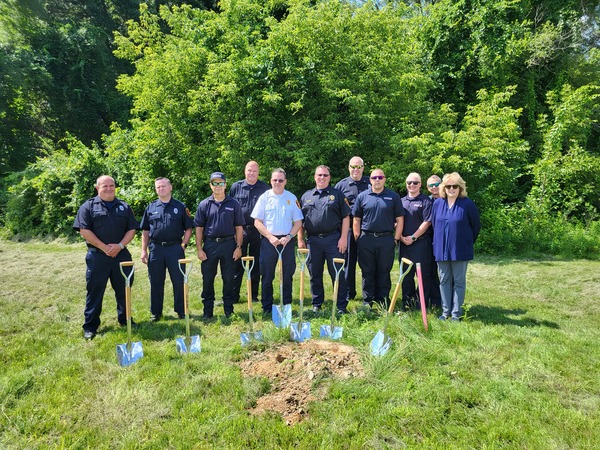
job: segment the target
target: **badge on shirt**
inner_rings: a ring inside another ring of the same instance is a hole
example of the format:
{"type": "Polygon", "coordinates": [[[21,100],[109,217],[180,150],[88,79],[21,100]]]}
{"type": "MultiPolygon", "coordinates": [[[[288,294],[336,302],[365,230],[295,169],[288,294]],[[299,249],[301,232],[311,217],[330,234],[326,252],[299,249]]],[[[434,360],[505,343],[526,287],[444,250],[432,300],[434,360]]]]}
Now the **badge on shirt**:
{"type": "Polygon", "coordinates": [[[178,214],[178,208],[174,208],[174,214],[178,214]]]}
{"type": "Polygon", "coordinates": [[[121,204],[119,207],[120,211],[124,211],[124,208],[121,204]]]}
{"type": "Polygon", "coordinates": [[[330,195],[329,198],[332,202],[335,198],[335,196],[334,195],[330,195]]]}

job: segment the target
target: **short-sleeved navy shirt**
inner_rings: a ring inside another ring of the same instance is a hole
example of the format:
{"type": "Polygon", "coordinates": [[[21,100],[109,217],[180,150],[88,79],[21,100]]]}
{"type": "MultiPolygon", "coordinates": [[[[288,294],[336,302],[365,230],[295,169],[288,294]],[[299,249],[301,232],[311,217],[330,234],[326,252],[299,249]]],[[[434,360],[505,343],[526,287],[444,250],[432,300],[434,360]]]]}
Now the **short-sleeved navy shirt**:
{"type": "Polygon", "coordinates": [[[139,228],[139,224],[133,214],[131,207],[125,202],[116,198],[109,209],[99,196],[97,196],[88,200],[81,205],[76,216],[73,226],[74,230],[86,229],[92,231],[100,240],[106,244],[120,242],[126,233],[130,230],[139,228]]]}
{"type": "Polygon", "coordinates": [[[259,197],[270,188],[265,182],[258,180],[255,184],[251,185],[246,182],[246,180],[241,180],[234,183],[230,189],[229,196],[230,196],[239,202],[243,213],[246,225],[254,226],[254,219],[250,216],[253,210],[259,197]]]}
{"type": "Polygon", "coordinates": [[[352,177],[348,177],[341,180],[334,187],[339,190],[344,194],[348,201],[350,208],[352,208],[358,195],[362,192],[369,189],[370,185],[370,179],[366,176],[364,176],[358,181],[353,180],[352,177]]]}
{"type": "Polygon", "coordinates": [[[193,227],[193,220],[185,205],[181,202],[171,197],[169,202],[165,204],[159,199],[156,200],[149,204],[143,214],[140,226],[142,230],[149,230],[149,238],[152,240],[168,242],[169,241],[180,241],[186,230],[193,227]]]}
{"type": "Polygon", "coordinates": [[[415,233],[422,223],[431,221],[432,201],[429,197],[421,193],[415,197],[411,197],[407,195],[401,198],[402,204],[405,211],[403,233],[404,235],[409,236],[415,233]]]}
{"type": "Polygon", "coordinates": [[[235,235],[235,226],[244,226],[245,222],[240,205],[236,200],[227,195],[222,202],[217,202],[212,195],[201,201],[198,206],[194,219],[194,226],[204,228],[204,236],[211,238],[227,237],[235,235]]]}
{"type": "Polygon", "coordinates": [[[304,216],[304,227],[308,235],[323,234],[328,234],[341,229],[342,219],[350,215],[350,208],[344,195],[341,191],[330,186],[320,191],[316,188],[306,191],[301,198],[300,202],[302,212],[304,216]]]}
{"type": "Polygon", "coordinates": [[[382,233],[393,231],[396,221],[396,217],[404,216],[404,209],[399,195],[385,187],[382,192],[378,194],[374,192],[370,189],[359,194],[353,208],[353,215],[361,219],[361,229],[370,232],[382,233]]]}

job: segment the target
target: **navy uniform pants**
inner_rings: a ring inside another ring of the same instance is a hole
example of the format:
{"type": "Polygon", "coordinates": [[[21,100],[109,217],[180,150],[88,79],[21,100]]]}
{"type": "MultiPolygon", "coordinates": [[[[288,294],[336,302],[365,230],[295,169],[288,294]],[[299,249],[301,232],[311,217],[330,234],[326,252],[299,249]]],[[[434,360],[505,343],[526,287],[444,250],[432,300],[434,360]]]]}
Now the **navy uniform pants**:
{"type": "Polygon", "coordinates": [[[148,262],[148,273],[150,284],[150,310],[153,315],[157,316],[161,316],[163,311],[164,295],[164,287],[166,276],[166,271],[168,270],[173,289],[174,299],[174,310],[179,314],[185,314],[184,305],[183,275],[179,269],[178,260],[185,257],[185,253],[181,245],[162,246],[152,242],[149,246],[150,254],[148,262]]]}
{"type": "MultiPolygon", "coordinates": [[[[264,237],[261,244],[260,265],[262,281],[261,283],[262,289],[262,307],[264,312],[271,312],[274,299],[273,292],[273,282],[277,271],[278,278],[278,286],[280,285],[278,269],[277,267],[278,261],[278,250],[264,237]]],[[[294,241],[290,241],[285,247],[282,253],[283,277],[283,304],[292,304],[292,282],[296,267],[295,248],[294,241]]],[[[278,246],[279,250],[281,250],[281,246],[278,246]]]]}
{"type": "MultiPolygon", "coordinates": [[[[242,247],[242,256],[254,256],[254,265],[251,272],[252,300],[257,302],[260,279],[260,261],[261,235],[255,227],[245,229],[242,247]]],[[[236,272],[234,278],[234,299],[239,302],[240,300],[240,292],[242,283],[246,278],[245,271],[241,259],[236,264],[236,272]]]]}
{"type": "Polygon", "coordinates": [[[431,306],[430,303],[432,283],[431,275],[433,260],[431,239],[428,235],[418,239],[408,246],[400,243],[399,252],[399,258],[405,257],[412,261],[414,265],[404,279],[402,283],[402,296],[405,306],[418,308],[420,307],[416,285],[416,264],[420,262],[421,266],[424,298],[426,299],[427,306],[431,306]]]}
{"type": "Polygon", "coordinates": [[[362,271],[363,279],[363,300],[370,303],[374,300],[382,303],[388,299],[391,287],[390,272],[393,266],[395,257],[395,247],[394,237],[392,234],[385,236],[376,237],[363,232],[357,241],[358,251],[358,263],[362,271]]]}
{"type": "Polygon", "coordinates": [[[357,245],[351,228],[348,234],[348,242],[346,256],[345,276],[347,288],[347,301],[355,298],[357,294],[356,289],[356,276],[357,254],[357,245]]]}
{"type": "Polygon", "coordinates": [[[235,273],[236,262],[233,258],[233,254],[236,247],[235,238],[224,242],[218,242],[207,240],[204,241],[203,249],[206,254],[207,259],[201,263],[201,270],[203,278],[203,285],[202,294],[205,316],[212,317],[213,313],[215,298],[214,280],[217,274],[218,265],[220,266],[223,283],[223,300],[224,312],[227,316],[232,313],[234,308],[234,288],[233,284],[235,273]]]}
{"type": "MultiPolygon", "coordinates": [[[[307,264],[309,272],[311,276],[310,282],[312,297],[312,304],[315,306],[321,306],[324,301],[324,295],[323,274],[325,261],[327,264],[328,270],[333,284],[336,272],[333,263],[333,258],[344,258],[344,255],[339,252],[338,243],[341,234],[338,232],[323,237],[319,237],[314,235],[308,237],[307,242],[310,253],[310,257],[307,264]]],[[[339,277],[337,304],[338,309],[346,309],[348,303],[347,286],[344,274],[342,271],[339,277]]],[[[336,264],[336,268],[340,269],[340,264],[336,264]]]]}
{"type": "MultiPolygon", "coordinates": [[[[83,327],[84,331],[90,331],[95,333],[99,327],[101,322],[100,317],[102,309],[103,297],[109,279],[115,293],[117,308],[117,315],[119,323],[126,324],[125,301],[125,280],[120,271],[120,262],[132,260],[130,252],[126,249],[121,250],[117,256],[113,258],[96,249],[89,249],[86,255],[86,303],[84,313],[84,322],[83,327]]],[[[123,269],[127,275],[131,268],[127,267],[123,269]]],[[[133,284],[133,275],[131,281],[133,284]]]]}

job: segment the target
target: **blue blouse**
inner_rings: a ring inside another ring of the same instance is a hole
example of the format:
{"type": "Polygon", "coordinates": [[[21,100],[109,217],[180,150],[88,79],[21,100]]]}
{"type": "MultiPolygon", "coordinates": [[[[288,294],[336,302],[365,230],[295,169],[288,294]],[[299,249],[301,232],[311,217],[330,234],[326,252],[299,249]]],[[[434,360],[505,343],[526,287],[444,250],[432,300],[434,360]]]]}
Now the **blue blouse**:
{"type": "Polygon", "coordinates": [[[439,198],[434,201],[432,213],[433,241],[433,248],[435,261],[467,261],[473,259],[473,247],[481,228],[479,212],[474,203],[468,198],[463,198],[457,198],[452,208],[448,207],[447,199],[439,198]]]}

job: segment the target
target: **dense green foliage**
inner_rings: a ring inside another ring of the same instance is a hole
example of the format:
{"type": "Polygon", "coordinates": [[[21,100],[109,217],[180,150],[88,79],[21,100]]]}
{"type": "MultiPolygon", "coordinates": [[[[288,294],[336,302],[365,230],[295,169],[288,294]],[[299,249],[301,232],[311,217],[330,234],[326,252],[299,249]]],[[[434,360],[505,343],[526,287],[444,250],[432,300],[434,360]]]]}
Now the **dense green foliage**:
{"type": "MultiPolygon", "coordinates": [[[[165,175],[173,180],[177,196],[192,207],[208,193],[207,174],[220,168],[233,180],[241,176],[246,160],[257,159],[264,173],[280,165],[290,173],[288,188],[298,195],[312,184],[312,172],[317,164],[329,164],[335,179],[345,176],[348,158],[361,154],[369,167],[384,167],[390,187],[401,190],[407,172],[417,171],[424,175],[458,171],[468,183],[469,193],[482,211],[484,222],[479,251],[563,251],[569,242],[562,229],[587,236],[584,254],[598,254],[600,239],[594,230],[599,219],[600,153],[600,78],[599,1],[444,0],[432,2],[365,2],[330,0],[223,0],[216,6],[210,2],[168,7],[156,2],[141,5],[138,13],[112,8],[110,17],[93,22],[91,14],[78,24],[96,28],[72,30],[72,23],[58,18],[83,16],[76,7],[48,15],[58,27],[47,26],[47,49],[68,47],[77,39],[87,39],[77,55],[80,65],[57,53],[52,60],[67,66],[48,65],[37,75],[52,85],[59,73],[64,81],[62,95],[45,96],[13,83],[4,100],[12,105],[38,105],[61,113],[53,116],[42,112],[36,118],[64,128],[60,138],[46,142],[48,156],[3,181],[11,190],[1,205],[8,234],[66,233],[80,198],[93,195],[93,172],[102,168],[116,177],[121,195],[140,213],[153,196],[152,179],[165,175]],[[90,99],[104,96],[88,85],[104,86],[117,75],[118,101],[106,101],[101,108],[90,99]],[[115,31],[115,63],[111,54],[103,70],[96,55],[106,54],[108,29],[115,31]],[[76,94],[85,107],[65,97],[76,94]],[[102,114],[110,104],[115,114],[102,114]]],[[[20,164],[31,160],[31,133],[12,133],[21,140],[18,145],[5,140],[1,145],[8,156],[24,149],[20,164]]],[[[33,117],[14,106],[5,111],[18,128],[33,117]]],[[[27,72],[27,57],[8,51],[3,58],[18,58],[9,70],[27,72]]],[[[32,76],[23,76],[20,82],[34,85],[32,76]]]]}

